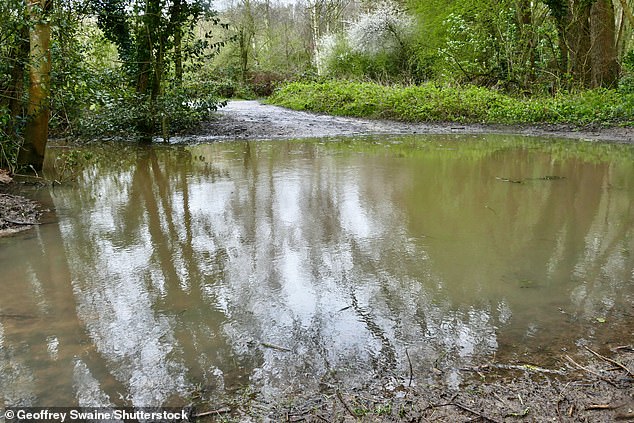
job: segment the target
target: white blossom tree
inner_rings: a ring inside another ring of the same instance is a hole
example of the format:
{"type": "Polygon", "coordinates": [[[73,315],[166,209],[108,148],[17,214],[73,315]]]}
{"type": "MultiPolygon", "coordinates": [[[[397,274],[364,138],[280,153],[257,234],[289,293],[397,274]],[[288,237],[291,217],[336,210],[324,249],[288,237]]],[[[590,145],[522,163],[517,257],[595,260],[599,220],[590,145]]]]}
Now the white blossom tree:
{"type": "Polygon", "coordinates": [[[334,64],[343,63],[352,58],[364,58],[372,60],[379,55],[388,55],[403,63],[407,60],[407,52],[410,41],[414,33],[415,23],[413,18],[401,9],[393,1],[382,0],[373,7],[370,11],[363,13],[342,32],[336,33],[328,33],[319,37],[315,57],[315,64],[320,74],[328,73],[334,64]]]}
{"type": "Polygon", "coordinates": [[[414,26],[414,20],[397,6],[396,4],[390,1],[383,0],[371,11],[361,15],[358,20],[351,25],[347,31],[347,35],[351,49],[356,52],[373,55],[383,52],[403,48],[406,39],[412,34],[414,26]]]}

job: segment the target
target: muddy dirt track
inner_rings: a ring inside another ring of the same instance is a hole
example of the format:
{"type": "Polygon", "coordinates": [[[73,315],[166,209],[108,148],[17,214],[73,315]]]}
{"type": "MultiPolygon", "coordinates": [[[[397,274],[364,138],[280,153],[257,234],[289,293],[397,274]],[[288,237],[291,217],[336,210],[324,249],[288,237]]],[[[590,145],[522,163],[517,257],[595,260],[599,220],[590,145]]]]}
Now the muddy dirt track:
{"type": "Polygon", "coordinates": [[[512,126],[496,125],[441,123],[413,123],[340,117],[291,110],[250,100],[252,101],[230,101],[225,107],[221,108],[211,120],[203,124],[194,135],[174,138],[178,142],[201,142],[222,139],[270,139],[293,138],[321,138],[325,137],[379,134],[480,134],[486,133],[513,134],[562,138],[629,143],[634,143],[634,128],[610,127],[612,128],[575,127],[568,125],[516,125],[512,126]]]}

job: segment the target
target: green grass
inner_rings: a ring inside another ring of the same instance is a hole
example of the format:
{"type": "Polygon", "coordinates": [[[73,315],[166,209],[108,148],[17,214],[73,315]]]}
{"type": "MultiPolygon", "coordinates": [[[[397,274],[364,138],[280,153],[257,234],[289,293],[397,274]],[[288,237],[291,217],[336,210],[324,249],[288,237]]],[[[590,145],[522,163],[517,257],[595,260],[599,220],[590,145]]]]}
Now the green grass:
{"type": "Polygon", "coordinates": [[[391,119],[413,122],[443,122],[525,124],[555,123],[581,125],[599,124],[604,125],[623,125],[634,126],[634,94],[605,89],[597,89],[574,93],[559,94],[553,97],[516,98],[490,89],[475,86],[445,87],[432,83],[413,86],[386,86],[369,82],[330,81],[326,82],[296,82],[283,86],[267,102],[293,109],[328,113],[333,115],[391,119]]]}

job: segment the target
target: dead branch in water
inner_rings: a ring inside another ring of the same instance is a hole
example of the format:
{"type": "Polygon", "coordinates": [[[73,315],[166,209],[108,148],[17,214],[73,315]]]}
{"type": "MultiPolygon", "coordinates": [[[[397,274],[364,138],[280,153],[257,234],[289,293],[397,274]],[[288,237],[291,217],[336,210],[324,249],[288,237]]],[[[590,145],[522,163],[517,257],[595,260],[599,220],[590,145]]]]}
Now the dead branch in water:
{"type": "Polygon", "coordinates": [[[284,352],[292,352],[292,350],[287,348],[276,345],[270,343],[264,342],[261,343],[262,346],[267,348],[276,350],[284,352]]]}
{"type": "Polygon", "coordinates": [[[5,217],[1,219],[4,220],[6,222],[18,225],[40,225],[40,223],[38,222],[28,222],[16,221],[5,217]]]}

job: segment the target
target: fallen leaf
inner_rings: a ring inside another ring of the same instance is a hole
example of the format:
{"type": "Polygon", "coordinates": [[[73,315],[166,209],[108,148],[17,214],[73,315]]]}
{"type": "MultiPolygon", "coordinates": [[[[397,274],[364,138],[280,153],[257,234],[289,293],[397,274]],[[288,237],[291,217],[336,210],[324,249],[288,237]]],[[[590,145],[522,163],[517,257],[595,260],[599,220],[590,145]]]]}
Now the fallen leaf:
{"type": "Polygon", "coordinates": [[[6,170],[2,169],[0,169],[0,183],[8,184],[12,182],[12,178],[11,178],[6,170]]]}

